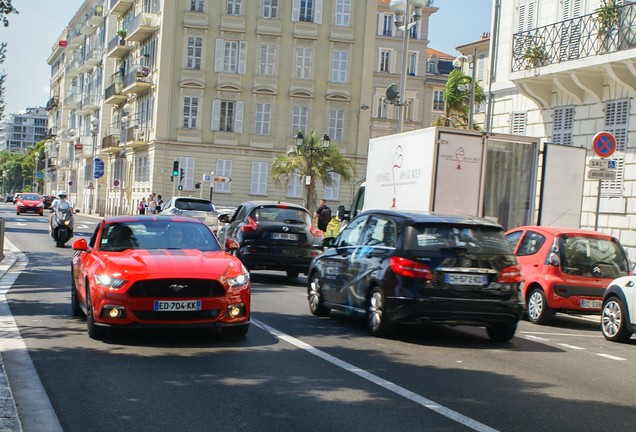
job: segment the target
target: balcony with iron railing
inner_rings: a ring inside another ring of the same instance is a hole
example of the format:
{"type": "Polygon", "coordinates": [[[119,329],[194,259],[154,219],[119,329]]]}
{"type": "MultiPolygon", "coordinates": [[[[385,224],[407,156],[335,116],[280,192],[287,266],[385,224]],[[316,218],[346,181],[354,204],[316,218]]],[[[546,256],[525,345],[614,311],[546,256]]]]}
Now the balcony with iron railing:
{"type": "Polygon", "coordinates": [[[616,7],[614,15],[608,20],[597,11],[586,15],[514,34],[512,44],[512,71],[516,72],[535,68],[628,50],[636,47],[636,3],[616,7]]]}
{"type": "Polygon", "coordinates": [[[123,91],[124,85],[124,81],[120,73],[116,73],[111,76],[110,81],[106,83],[106,88],[104,94],[104,104],[113,104],[118,105],[123,102],[127,101],[127,95],[123,91]]]}
{"type": "Polygon", "coordinates": [[[127,40],[135,42],[139,42],[144,40],[151,36],[158,28],[158,24],[159,22],[157,13],[141,12],[127,25],[127,40]]]}
{"type": "Polygon", "coordinates": [[[116,35],[116,36],[109,41],[107,45],[107,57],[110,58],[119,59],[123,58],[129,54],[133,47],[127,43],[126,39],[120,37],[116,35]]]}
{"type": "Polygon", "coordinates": [[[76,109],[79,104],[81,100],[80,95],[78,92],[74,92],[65,97],[64,102],[63,108],[68,109],[76,109]]]}
{"type": "Polygon", "coordinates": [[[116,16],[120,16],[126,12],[126,11],[132,7],[134,0],[110,0],[109,7],[109,13],[116,16]]]}
{"type": "Polygon", "coordinates": [[[123,92],[126,93],[139,94],[144,92],[151,88],[153,85],[150,69],[147,67],[137,66],[124,76],[124,85],[123,92]]]}

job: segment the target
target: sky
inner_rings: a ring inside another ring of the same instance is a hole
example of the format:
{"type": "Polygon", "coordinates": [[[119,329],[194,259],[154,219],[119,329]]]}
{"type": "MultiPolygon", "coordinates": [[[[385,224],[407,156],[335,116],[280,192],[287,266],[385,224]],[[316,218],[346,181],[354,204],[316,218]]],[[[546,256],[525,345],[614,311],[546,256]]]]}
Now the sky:
{"type": "MultiPolygon", "coordinates": [[[[13,0],[13,6],[20,11],[18,15],[9,15],[10,23],[9,27],[0,27],[0,42],[8,42],[7,57],[0,69],[7,73],[5,104],[5,113],[13,113],[24,111],[27,107],[44,106],[49,98],[50,67],[46,62],[52,51],[52,46],[84,0],[13,0]]],[[[429,33],[430,47],[451,55],[457,55],[455,47],[478,40],[482,33],[490,31],[490,15],[492,0],[434,0],[434,4],[439,10],[431,16],[429,23],[429,33]]]]}

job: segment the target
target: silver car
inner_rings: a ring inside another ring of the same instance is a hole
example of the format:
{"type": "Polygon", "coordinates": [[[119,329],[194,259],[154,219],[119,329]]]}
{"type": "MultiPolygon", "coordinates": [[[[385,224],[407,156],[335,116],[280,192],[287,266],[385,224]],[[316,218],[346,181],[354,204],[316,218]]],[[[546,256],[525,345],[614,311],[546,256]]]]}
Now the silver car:
{"type": "Polygon", "coordinates": [[[211,201],[202,198],[188,197],[173,197],[162,206],[160,214],[165,215],[175,215],[192,217],[201,221],[210,227],[211,230],[216,234],[219,226],[218,213],[211,201]]]}

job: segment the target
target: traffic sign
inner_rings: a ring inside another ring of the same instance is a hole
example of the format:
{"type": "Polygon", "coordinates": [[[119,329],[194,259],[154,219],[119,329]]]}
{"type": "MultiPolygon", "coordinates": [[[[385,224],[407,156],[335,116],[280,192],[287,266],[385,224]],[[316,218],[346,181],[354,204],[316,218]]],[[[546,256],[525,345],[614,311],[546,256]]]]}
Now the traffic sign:
{"type": "Polygon", "coordinates": [[[604,170],[590,169],[587,175],[588,179],[601,180],[614,180],[616,176],[616,171],[610,170],[604,170]]]}
{"type": "Polygon", "coordinates": [[[612,156],[616,150],[617,146],[616,139],[613,134],[605,131],[601,131],[596,134],[593,138],[592,142],[592,146],[594,151],[599,157],[606,158],[612,156]]]}
{"type": "Polygon", "coordinates": [[[617,167],[617,161],[615,160],[601,159],[593,159],[589,160],[588,165],[590,168],[601,169],[616,169],[617,167]]]}
{"type": "Polygon", "coordinates": [[[214,177],[213,181],[216,182],[231,182],[231,178],[230,177],[220,176],[216,176],[218,177],[214,177]]]}
{"type": "Polygon", "coordinates": [[[119,187],[120,183],[121,182],[117,179],[114,179],[113,182],[113,187],[119,187]]]}
{"type": "Polygon", "coordinates": [[[104,174],[104,161],[98,158],[94,158],[94,169],[93,176],[96,180],[97,179],[101,178],[104,174]]]}

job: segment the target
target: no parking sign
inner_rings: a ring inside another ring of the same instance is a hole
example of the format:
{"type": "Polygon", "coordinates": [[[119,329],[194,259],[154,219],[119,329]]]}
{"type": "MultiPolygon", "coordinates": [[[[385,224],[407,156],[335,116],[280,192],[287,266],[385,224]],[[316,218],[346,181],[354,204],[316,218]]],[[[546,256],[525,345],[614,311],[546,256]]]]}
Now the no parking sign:
{"type": "Polygon", "coordinates": [[[602,131],[596,134],[593,138],[593,143],[592,147],[594,152],[600,157],[605,158],[612,156],[616,150],[617,146],[616,138],[610,132],[602,131]]]}

